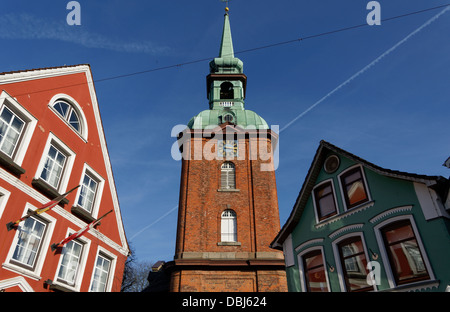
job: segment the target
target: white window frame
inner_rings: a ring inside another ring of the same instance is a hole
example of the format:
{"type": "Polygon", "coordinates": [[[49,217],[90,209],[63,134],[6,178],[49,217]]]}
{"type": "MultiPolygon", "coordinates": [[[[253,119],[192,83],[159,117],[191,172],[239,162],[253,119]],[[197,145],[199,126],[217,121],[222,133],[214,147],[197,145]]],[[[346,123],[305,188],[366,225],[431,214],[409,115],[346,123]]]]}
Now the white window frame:
{"type": "Polygon", "coordinates": [[[29,112],[14,98],[9,95],[6,91],[2,91],[0,95],[0,110],[5,106],[9,108],[15,115],[25,122],[21,135],[15,147],[15,150],[11,158],[17,165],[21,166],[36,126],[37,124],[37,119],[29,112]]]}
{"type": "Polygon", "coordinates": [[[111,261],[111,262],[108,274],[108,278],[105,289],[105,292],[111,292],[112,287],[114,278],[117,260],[117,256],[100,246],[99,246],[97,250],[95,259],[92,270],[91,280],[89,284],[89,292],[91,292],[91,290],[92,284],[94,280],[95,270],[96,263],[99,256],[106,258],[111,261]]]}
{"type": "Polygon", "coordinates": [[[52,133],[50,132],[39,163],[35,176],[35,180],[40,180],[44,182],[53,188],[53,187],[40,177],[46,161],[49,152],[50,146],[54,146],[59,151],[66,155],[67,159],[60,178],[59,184],[56,189],[60,194],[64,193],[67,189],[68,182],[73,166],[76,154],[66,145],[52,133]]]}
{"type": "MultiPolygon", "coordinates": [[[[400,215],[385,220],[374,226],[374,230],[378,246],[380,251],[388,281],[390,287],[394,288],[398,286],[405,286],[410,284],[396,285],[394,274],[390,264],[388,253],[384,242],[382,233],[381,228],[395,222],[399,221],[408,220],[410,223],[412,228],[420,250],[425,265],[430,278],[429,280],[435,280],[435,276],[425,248],[421,238],[416,224],[412,215],[400,215]]],[[[409,283],[414,285],[414,282],[409,283]]]]}
{"type": "MultiPolygon", "coordinates": [[[[60,257],[52,284],[59,285],[69,289],[75,291],[79,292],[80,290],[85,270],[91,244],[91,240],[83,236],[76,239],[83,245],[82,253],[81,254],[78,265],[76,277],[73,285],[64,282],[60,282],[58,276],[62,261],[63,257],[63,252],[60,257]]],[[[66,232],[66,237],[77,232],[74,229],[68,228],[66,232]]]]}
{"type": "Polygon", "coordinates": [[[49,102],[48,106],[52,112],[56,114],[60,119],[66,123],[71,130],[75,133],[83,140],[87,143],[88,133],[88,128],[85,115],[82,108],[76,100],[72,97],[66,94],[60,93],[53,96],[49,102]],[[81,131],[78,131],[70,125],[68,121],[62,116],[60,114],[53,106],[57,101],[62,101],[68,103],[77,114],[79,118],[79,120],[81,131]]]}
{"type": "Polygon", "coordinates": [[[81,194],[81,190],[83,183],[83,181],[86,174],[95,181],[97,182],[97,187],[92,208],[90,213],[92,217],[97,218],[100,205],[102,197],[105,181],[105,179],[94,170],[85,162],[82,172],[79,185],[80,186],[77,191],[76,198],[73,206],[77,206],[88,212],[85,208],[78,205],[78,201],[81,194]]]}
{"type": "Polygon", "coordinates": [[[0,187],[0,220],[1,218],[6,206],[6,204],[10,196],[11,192],[2,187],[0,187]]]}
{"type": "Polygon", "coordinates": [[[372,201],[371,193],[369,188],[368,185],[364,168],[361,164],[357,164],[347,168],[338,175],[337,177],[340,189],[343,207],[344,207],[344,211],[346,211],[358,208],[358,207],[363,206],[372,201]],[[367,193],[368,200],[356,206],[348,208],[347,204],[345,197],[346,199],[346,192],[343,187],[341,177],[347,173],[347,172],[356,168],[358,167],[360,169],[366,193],[367,193]]]}
{"type": "Polygon", "coordinates": [[[229,161],[228,161],[221,163],[220,172],[220,189],[223,190],[232,190],[236,189],[236,166],[233,162],[229,161]],[[223,181],[223,177],[224,173],[226,178],[226,183],[222,183],[223,181]],[[231,182],[235,185],[232,185],[233,187],[230,186],[230,178],[235,179],[231,182]],[[231,168],[224,168],[225,165],[229,166],[231,163],[231,168]]]}
{"type": "Polygon", "coordinates": [[[313,201],[314,211],[315,215],[316,223],[326,222],[327,220],[336,216],[339,215],[340,212],[336,196],[336,192],[333,179],[331,178],[323,181],[322,181],[316,185],[314,187],[311,193],[313,201]],[[329,182],[331,182],[333,197],[334,202],[336,210],[336,214],[334,214],[320,221],[318,209],[316,202],[315,189],[329,182]]]}
{"type": "MultiPolygon", "coordinates": [[[[341,292],[345,292],[347,291],[345,283],[345,279],[342,267],[346,264],[341,263],[340,255],[339,246],[338,246],[340,242],[349,238],[359,236],[362,242],[364,250],[364,254],[366,258],[367,262],[371,261],[368,253],[368,249],[366,245],[364,234],[363,232],[351,232],[336,239],[332,242],[332,246],[335,260],[337,273],[339,281],[341,292]]],[[[374,292],[377,290],[377,286],[373,285],[374,292]]]]}
{"type": "MultiPolygon", "coordinates": [[[[40,280],[41,276],[40,275],[47,255],[54,229],[56,221],[56,219],[45,213],[40,214],[39,218],[43,219],[46,223],[46,227],[44,235],[41,241],[41,244],[39,252],[36,256],[34,268],[29,268],[25,266],[15,264],[12,258],[17,244],[19,239],[20,229],[16,230],[14,238],[12,242],[7,256],[4,263],[2,264],[2,268],[12,271],[36,280],[40,280]]],[[[22,212],[21,216],[25,215],[29,210],[33,211],[38,209],[29,203],[26,203],[24,210],[22,212]]],[[[24,221],[19,224],[19,227],[23,226],[24,221]]]]}
{"type": "Polygon", "coordinates": [[[328,292],[332,292],[331,291],[328,274],[328,266],[326,260],[323,246],[315,246],[313,247],[307,248],[297,255],[297,261],[299,269],[299,275],[302,292],[307,292],[306,278],[304,265],[303,256],[308,253],[316,250],[320,250],[322,257],[323,262],[328,292]]]}
{"type": "Polygon", "coordinates": [[[235,211],[231,209],[225,209],[221,214],[221,222],[220,226],[221,230],[221,242],[226,242],[233,243],[238,241],[237,238],[237,215],[235,211]],[[223,215],[227,212],[231,212],[232,216],[231,217],[223,215]],[[233,231],[230,231],[230,221],[232,225],[231,227],[234,227],[233,231]],[[227,230],[225,233],[223,229],[226,224],[227,230]],[[233,236],[233,239],[228,237],[233,236]]]}

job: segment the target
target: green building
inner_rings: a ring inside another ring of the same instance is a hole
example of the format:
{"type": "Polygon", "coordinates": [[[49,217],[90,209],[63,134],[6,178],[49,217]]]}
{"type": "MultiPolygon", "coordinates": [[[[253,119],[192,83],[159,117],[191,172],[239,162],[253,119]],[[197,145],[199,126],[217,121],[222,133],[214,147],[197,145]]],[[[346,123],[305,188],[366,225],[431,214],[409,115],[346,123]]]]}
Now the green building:
{"type": "Polygon", "coordinates": [[[449,180],[439,176],[430,176],[407,173],[382,168],[324,141],[321,141],[289,218],[271,244],[272,248],[284,250],[288,289],[293,292],[408,291],[450,291],[450,219],[449,180]]]}

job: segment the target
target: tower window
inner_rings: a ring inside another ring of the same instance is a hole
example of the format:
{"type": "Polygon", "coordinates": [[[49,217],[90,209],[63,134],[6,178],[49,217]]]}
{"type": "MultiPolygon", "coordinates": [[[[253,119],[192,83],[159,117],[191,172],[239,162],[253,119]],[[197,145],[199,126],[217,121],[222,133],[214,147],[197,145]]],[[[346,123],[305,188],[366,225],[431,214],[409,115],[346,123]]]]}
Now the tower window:
{"type": "Polygon", "coordinates": [[[223,82],[220,86],[220,99],[234,99],[234,95],[233,84],[229,82],[223,82]]]}
{"type": "Polygon", "coordinates": [[[235,167],[233,163],[231,162],[226,162],[222,164],[221,169],[221,188],[224,189],[235,189],[235,167]]]}
{"type": "Polygon", "coordinates": [[[221,216],[221,241],[224,242],[236,242],[237,240],[237,229],[236,214],[233,210],[229,209],[228,209],[224,211],[223,212],[221,216]]]}

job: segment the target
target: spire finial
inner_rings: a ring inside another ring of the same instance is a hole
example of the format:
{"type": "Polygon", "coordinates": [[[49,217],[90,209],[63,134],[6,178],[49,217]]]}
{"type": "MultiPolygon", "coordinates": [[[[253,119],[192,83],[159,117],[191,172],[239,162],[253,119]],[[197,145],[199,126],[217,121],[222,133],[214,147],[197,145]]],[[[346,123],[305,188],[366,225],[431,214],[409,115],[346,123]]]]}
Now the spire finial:
{"type": "Polygon", "coordinates": [[[226,3],[225,12],[225,14],[228,14],[229,8],[228,4],[230,0],[222,0],[220,1],[226,3]]]}

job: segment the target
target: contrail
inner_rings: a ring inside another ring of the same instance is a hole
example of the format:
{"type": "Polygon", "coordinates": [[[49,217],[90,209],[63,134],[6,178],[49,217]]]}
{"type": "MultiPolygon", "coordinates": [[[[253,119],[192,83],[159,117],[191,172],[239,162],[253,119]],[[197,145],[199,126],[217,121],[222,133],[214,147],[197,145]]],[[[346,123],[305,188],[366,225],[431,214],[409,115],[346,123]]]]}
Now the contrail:
{"type": "Polygon", "coordinates": [[[130,239],[131,240],[142,233],[143,232],[152,226],[160,221],[171,213],[178,208],[178,204],[177,206],[175,206],[170,210],[163,215],[161,216],[150,224],[143,228],[132,236],[130,239]]]}
{"type": "Polygon", "coordinates": [[[280,130],[279,133],[280,133],[286,129],[299,119],[340,89],[365,72],[374,65],[412,37],[426,27],[436,20],[447,11],[450,10],[450,7],[447,7],[431,18],[426,22],[408,35],[389,49],[375,59],[363,68],[349,78],[334,89],[319,100],[309,107],[303,112],[297,116],[280,130]]]}
{"type": "MultiPolygon", "coordinates": [[[[431,18],[426,22],[408,35],[393,46],[364,67],[334,89],[327,94],[304,111],[283,127],[279,132],[280,133],[286,129],[299,119],[340,89],[362,74],[400,46],[416,34],[436,20],[447,11],[450,10],[450,7],[447,7],[431,18]]],[[[130,239],[131,240],[152,226],[160,221],[171,213],[179,207],[177,205],[157,219],[133,235],[130,239]]]]}

